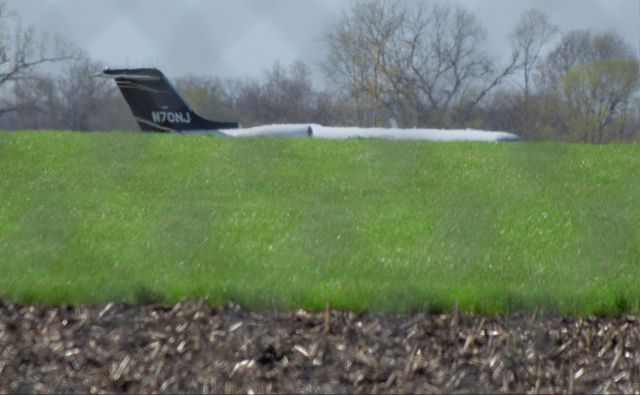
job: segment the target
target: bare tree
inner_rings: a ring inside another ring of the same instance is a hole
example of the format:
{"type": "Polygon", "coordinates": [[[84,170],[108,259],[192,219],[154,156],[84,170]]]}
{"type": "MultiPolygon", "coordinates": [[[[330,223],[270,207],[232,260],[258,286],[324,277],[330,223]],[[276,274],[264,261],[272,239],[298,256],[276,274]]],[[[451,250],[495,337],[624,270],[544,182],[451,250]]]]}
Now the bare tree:
{"type": "MultiPolygon", "coordinates": [[[[431,107],[443,115],[444,117],[454,115],[461,120],[465,120],[472,110],[495,88],[518,68],[518,53],[514,52],[507,64],[501,67],[483,50],[482,45],[486,37],[485,31],[474,15],[461,8],[452,8],[448,6],[434,7],[431,12],[431,22],[423,25],[416,33],[422,32],[420,45],[424,49],[414,53],[415,59],[411,62],[413,74],[431,107]],[[435,48],[431,52],[428,48],[435,48]]],[[[450,125],[451,121],[443,124],[450,125]]]]}
{"type": "Polygon", "coordinates": [[[353,101],[357,124],[378,125],[382,120],[381,112],[383,107],[389,107],[389,100],[385,97],[391,88],[385,85],[391,82],[388,77],[393,75],[399,79],[401,70],[390,70],[387,66],[386,61],[402,33],[401,30],[406,20],[406,10],[400,7],[397,1],[382,0],[354,3],[349,13],[344,15],[341,21],[333,25],[327,35],[325,40],[329,50],[327,60],[324,65],[325,74],[337,85],[344,88],[353,101]]]}
{"type": "Polygon", "coordinates": [[[523,14],[512,35],[513,44],[521,54],[522,69],[524,82],[524,93],[525,101],[529,99],[530,87],[532,74],[536,67],[543,47],[548,44],[557,32],[557,28],[550,22],[547,15],[535,9],[529,9],[523,14]]]}
{"type": "MultiPolygon", "coordinates": [[[[34,78],[34,73],[38,66],[49,63],[58,62],[71,59],[78,54],[76,50],[67,42],[59,38],[52,38],[44,34],[38,34],[33,27],[24,28],[18,18],[8,10],[6,1],[0,0],[0,89],[10,89],[13,84],[34,78]]],[[[0,116],[29,107],[33,103],[16,101],[6,93],[0,104],[0,116]]]]}
{"type": "Polygon", "coordinates": [[[244,116],[246,124],[271,123],[291,123],[308,122],[329,123],[334,119],[330,118],[332,102],[329,96],[317,92],[313,87],[310,70],[303,62],[297,61],[286,68],[276,62],[270,70],[266,71],[262,80],[253,80],[237,83],[236,87],[238,94],[236,101],[238,112],[244,116]]]}
{"type": "Polygon", "coordinates": [[[620,36],[614,33],[596,33],[586,30],[576,30],[564,34],[559,42],[548,55],[540,66],[538,75],[542,108],[549,102],[556,103],[553,111],[562,116],[555,116],[550,124],[560,136],[574,140],[599,143],[610,141],[615,138],[624,138],[629,124],[632,94],[636,91],[638,82],[638,64],[631,49],[620,36]]]}
{"type": "Polygon", "coordinates": [[[100,116],[104,111],[108,111],[107,104],[112,96],[118,93],[112,81],[102,78],[90,78],[89,76],[99,70],[100,65],[86,56],[74,61],[68,66],[63,75],[56,80],[61,102],[65,104],[63,114],[67,129],[83,131],[106,128],[105,119],[100,120],[100,116]]]}
{"type": "Polygon", "coordinates": [[[401,118],[403,124],[439,126],[445,126],[466,121],[471,113],[486,96],[518,68],[518,55],[515,51],[507,65],[499,66],[481,49],[485,38],[485,31],[475,16],[462,8],[445,5],[429,7],[422,3],[413,8],[397,2],[382,0],[354,3],[350,13],[345,14],[341,22],[333,26],[326,37],[328,48],[328,58],[325,68],[328,78],[338,86],[346,86],[361,114],[367,110],[374,115],[358,117],[372,124],[380,123],[379,110],[384,107],[386,115],[401,118]]]}
{"type": "Polygon", "coordinates": [[[62,113],[63,103],[60,102],[60,96],[54,77],[50,75],[40,75],[16,81],[12,85],[12,101],[15,105],[14,110],[6,112],[4,119],[12,129],[64,129],[62,113]]]}
{"type": "Polygon", "coordinates": [[[62,70],[54,74],[37,73],[29,78],[14,82],[12,91],[14,99],[17,103],[22,103],[22,108],[9,118],[15,129],[59,129],[85,131],[90,130],[128,130],[136,128],[129,110],[114,84],[107,79],[91,78],[91,74],[99,70],[99,64],[85,56],[70,61],[62,70]]]}
{"type": "Polygon", "coordinates": [[[266,114],[271,114],[273,118],[271,122],[283,121],[284,122],[304,122],[310,114],[312,106],[312,99],[313,91],[310,79],[310,73],[308,67],[300,61],[291,64],[288,71],[278,63],[274,64],[272,68],[265,73],[265,81],[261,88],[261,111],[266,114]]]}
{"type": "Polygon", "coordinates": [[[633,51],[617,33],[593,33],[587,30],[574,30],[563,35],[561,40],[546,58],[540,69],[540,81],[545,89],[558,89],[562,78],[570,70],[578,66],[613,59],[628,59],[633,58],[633,51]]]}
{"type": "Polygon", "coordinates": [[[539,135],[538,130],[545,130],[543,125],[544,121],[542,114],[546,112],[547,98],[532,90],[534,77],[543,54],[543,50],[548,46],[556,34],[557,28],[553,26],[546,15],[536,9],[529,9],[524,12],[510,35],[513,53],[519,59],[517,67],[522,73],[523,84],[522,89],[516,88],[507,91],[503,90],[497,93],[497,97],[492,98],[490,106],[494,106],[500,103],[506,108],[489,110],[495,117],[502,119],[505,123],[497,127],[516,132],[526,138],[534,138],[539,135]]]}

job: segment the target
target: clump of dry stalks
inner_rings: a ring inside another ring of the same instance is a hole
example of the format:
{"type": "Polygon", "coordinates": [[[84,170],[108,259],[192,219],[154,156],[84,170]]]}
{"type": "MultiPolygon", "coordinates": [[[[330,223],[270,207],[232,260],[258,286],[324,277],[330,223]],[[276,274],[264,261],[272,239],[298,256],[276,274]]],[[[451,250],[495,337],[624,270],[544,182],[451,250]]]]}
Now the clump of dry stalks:
{"type": "Polygon", "coordinates": [[[0,393],[92,392],[145,393],[171,392],[223,393],[351,393],[484,392],[549,393],[640,392],[640,329],[638,317],[590,318],[538,317],[520,315],[485,317],[453,313],[438,315],[413,314],[397,316],[344,312],[329,310],[320,313],[296,312],[248,312],[231,303],[214,308],[202,303],[180,303],[172,307],[109,304],[100,306],[22,306],[0,303],[0,393]]]}

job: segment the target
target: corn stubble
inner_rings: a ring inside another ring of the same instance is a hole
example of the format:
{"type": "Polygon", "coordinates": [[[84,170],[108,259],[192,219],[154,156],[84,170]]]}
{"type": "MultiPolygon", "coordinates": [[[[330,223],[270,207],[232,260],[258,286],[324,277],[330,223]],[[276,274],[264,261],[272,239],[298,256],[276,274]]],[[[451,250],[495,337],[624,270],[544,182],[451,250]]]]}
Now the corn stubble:
{"type": "Polygon", "coordinates": [[[138,393],[215,392],[236,393],[349,393],[530,392],[640,392],[640,331],[637,317],[597,318],[572,318],[553,316],[514,315],[493,317],[466,315],[456,311],[438,315],[419,314],[397,315],[360,314],[331,310],[315,313],[305,312],[247,311],[232,303],[212,308],[204,303],[180,303],[172,307],[110,304],[105,305],[25,306],[0,303],[0,393],[99,392],[138,393]]]}

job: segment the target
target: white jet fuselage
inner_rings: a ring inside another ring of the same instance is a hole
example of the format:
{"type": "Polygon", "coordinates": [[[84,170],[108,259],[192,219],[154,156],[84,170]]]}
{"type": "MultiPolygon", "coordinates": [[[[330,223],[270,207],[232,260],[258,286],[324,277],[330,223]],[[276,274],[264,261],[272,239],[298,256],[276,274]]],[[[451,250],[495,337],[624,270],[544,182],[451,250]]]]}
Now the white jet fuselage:
{"type": "Polygon", "coordinates": [[[249,128],[229,129],[220,130],[226,135],[236,137],[282,136],[299,137],[310,137],[328,139],[369,138],[397,140],[457,141],[513,141],[520,140],[518,136],[512,133],[496,131],[486,131],[470,129],[426,129],[418,128],[414,129],[382,128],[340,127],[329,127],[316,124],[275,124],[249,128]]]}

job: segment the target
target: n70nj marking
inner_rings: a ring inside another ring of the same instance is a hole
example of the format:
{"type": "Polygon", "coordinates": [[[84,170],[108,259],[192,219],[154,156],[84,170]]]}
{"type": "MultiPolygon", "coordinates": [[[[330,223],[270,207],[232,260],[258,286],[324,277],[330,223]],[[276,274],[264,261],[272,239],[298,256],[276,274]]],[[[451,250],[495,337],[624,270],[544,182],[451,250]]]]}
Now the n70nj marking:
{"type": "Polygon", "coordinates": [[[184,123],[188,124],[192,122],[191,121],[190,113],[187,112],[183,113],[179,112],[159,111],[152,111],[151,113],[152,119],[154,123],[163,123],[167,121],[171,123],[184,123]]]}

